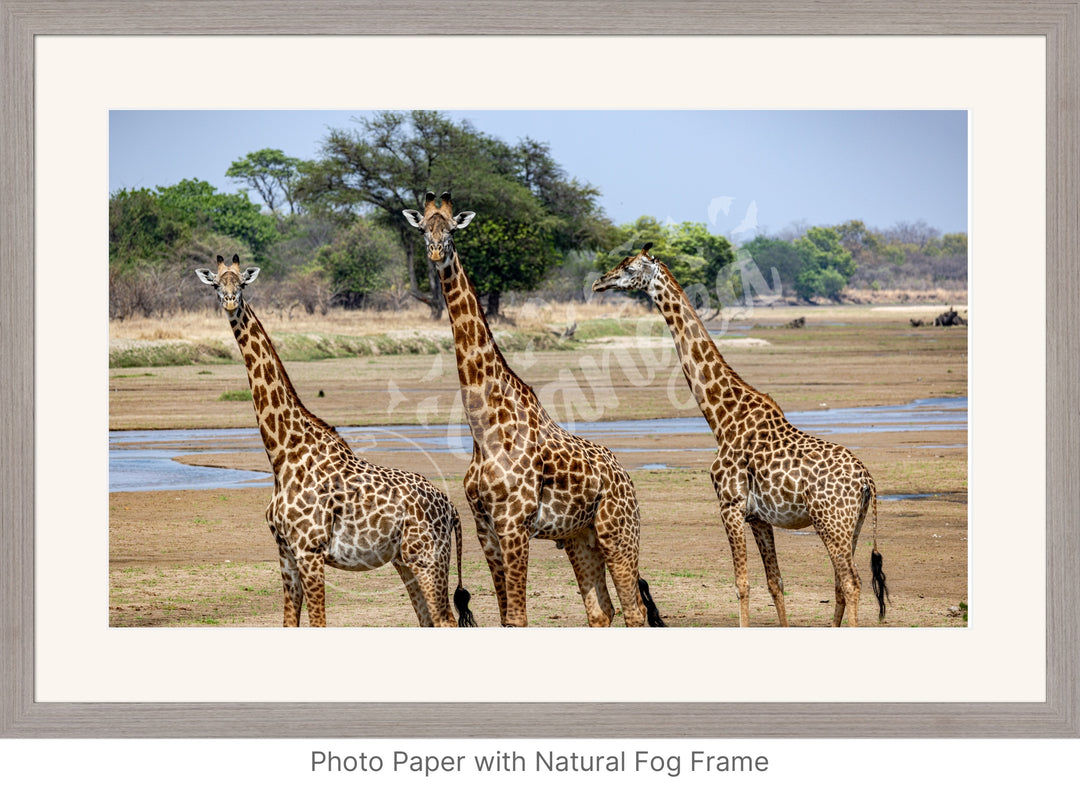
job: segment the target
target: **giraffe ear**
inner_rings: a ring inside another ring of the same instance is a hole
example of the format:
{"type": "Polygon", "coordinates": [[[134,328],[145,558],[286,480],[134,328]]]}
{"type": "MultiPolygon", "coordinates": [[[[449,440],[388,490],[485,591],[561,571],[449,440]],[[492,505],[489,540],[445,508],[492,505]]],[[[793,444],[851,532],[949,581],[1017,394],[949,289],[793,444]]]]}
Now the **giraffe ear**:
{"type": "Polygon", "coordinates": [[[474,212],[468,211],[457,214],[453,220],[455,225],[455,229],[460,229],[466,227],[477,214],[474,212]]]}
{"type": "Polygon", "coordinates": [[[200,268],[195,270],[197,277],[204,283],[212,286],[216,286],[216,277],[210,269],[200,268]]]}
{"type": "Polygon", "coordinates": [[[261,269],[257,267],[250,267],[245,269],[241,277],[241,284],[246,285],[254,281],[258,276],[261,269]]]}
{"type": "Polygon", "coordinates": [[[419,211],[410,209],[404,209],[402,212],[405,217],[413,227],[420,228],[423,220],[423,216],[419,211]]]}

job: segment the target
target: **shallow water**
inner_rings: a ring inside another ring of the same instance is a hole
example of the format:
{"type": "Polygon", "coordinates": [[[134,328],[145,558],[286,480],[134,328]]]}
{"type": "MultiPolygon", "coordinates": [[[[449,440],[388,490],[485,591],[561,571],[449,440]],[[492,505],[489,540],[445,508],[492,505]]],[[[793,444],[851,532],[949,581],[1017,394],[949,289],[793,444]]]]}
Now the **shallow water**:
{"type": "MultiPolygon", "coordinates": [[[[257,429],[252,428],[142,431],[112,431],[109,435],[110,491],[234,488],[272,485],[272,476],[268,473],[184,464],[173,460],[178,456],[195,454],[260,453],[264,450],[257,429]]],[[[787,412],[788,419],[802,430],[821,435],[904,431],[967,430],[967,397],[918,400],[905,405],[787,412]]],[[[466,425],[402,426],[338,427],[344,439],[359,452],[374,450],[382,452],[469,453],[472,442],[466,425]]],[[[607,438],[630,438],[711,432],[703,417],[699,417],[569,423],[564,426],[576,434],[602,443],[607,438]]],[[[662,452],[655,447],[643,448],[608,444],[615,453],[647,451],[662,452]]],[[[645,467],[661,468],[656,463],[645,467]]]]}

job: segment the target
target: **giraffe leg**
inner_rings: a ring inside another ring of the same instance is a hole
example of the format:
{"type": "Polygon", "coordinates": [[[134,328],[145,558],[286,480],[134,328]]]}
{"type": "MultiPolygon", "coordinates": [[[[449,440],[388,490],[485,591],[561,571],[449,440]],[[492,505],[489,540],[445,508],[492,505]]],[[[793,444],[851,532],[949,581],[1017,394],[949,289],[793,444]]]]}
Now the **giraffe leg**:
{"type": "Polygon", "coordinates": [[[398,572],[405,586],[421,627],[430,627],[434,626],[431,613],[419,582],[411,569],[407,566],[395,560],[393,564],[398,572]]]}
{"type": "Polygon", "coordinates": [[[722,506],[721,514],[732,554],[733,565],[740,610],[740,627],[749,627],[749,584],[745,524],[745,508],[742,504],[733,506],[722,506]]]}
{"type": "Polygon", "coordinates": [[[780,626],[787,627],[788,623],[784,598],[782,578],[780,572],[775,547],[773,528],[768,522],[755,518],[749,520],[765,569],[769,590],[772,596],[777,613],[780,626]]]}
{"type": "Polygon", "coordinates": [[[492,577],[492,581],[500,613],[500,621],[501,625],[506,625],[507,600],[506,581],[501,548],[490,518],[480,509],[474,509],[474,517],[478,540],[483,551],[492,577]]]}
{"type": "Polygon", "coordinates": [[[612,577],[623,611],[626,627],[646,627],[646,609],[642,599],[636,565],[616,564],[616,566],[612,571],[612,577]]]}
{"type": "Polygon", "coordinates": [[[497,532],[502,556],[503,570],[505,578],[506,608],[502,626],[527,627],[526,595],[527,589],[527,573],[529,554],[529,536],[523,527],[513,526],[501,531],[498,527],[497,532]]]}
{"type": "Polygon", "coordinates": [[[639,533],[636,512],[632,512],[629,506],[634,503],[619,501],[607,511],[602,504],[599,508],[595,529],[597,541],[615,587],[623,612],[625,624],[629,627],[646,626],[647,616],[639,584],[639,533]]]}
{"type": "Polygon", "coordinates": [[[303,587],[303,593],[308,605],[309,627],[326,627],[325,599],[324,558],[321,553],[305,553],[297,558],[301,582],[303,587]]]}
{"type": "Polygon", "coordinates": [[[479,496],[480,466],[474,449],[474,456],[463,478],[466,498],[473,515],[478,540],[489,568],[500,614],[500,623],[505,626],[507,605],[505,575],[500,544],[494,529],[494,523],[479,496]]]}
{"type": "Polygon", "coordinates": [[[284,542],[279,541],[279,551],[280,569],[283,583],[284,597],[284,604],[283,627],[298,627],[303,601],[303,588],[297,563],[291,551],[284,542]]]}
{"type": "Polygon", "coordinates": [[[840,575],[834,565],[834,583],[835,601],[834,614],[831,625],[833,627],[837,627],[841,626],[846,607],[846,598],[842,588],[840,575]]]}
{"type": "Polygon", "coordinates": [[[740,627],[749,627],[749,585],[746,540],[747,472],[737,461],[718,458],[712,464],[710,473],[720,505],[721,516],[731,549],[736,586],[740,609],[740,627]]]}
{"type": "Polygon", "coordinates": [[[616,611],[608,593],[603,556],[597,547],[595,530],[589,528],[586,532],[567,540],[565,544],[565,549],[574,570],[586,610],[589,626],[594,627],[609,627],[616,611]]]}
{"type": "Polygon", "coordinates": [[[825,520],[815,520],[814,524],[825,545],[833,565],[835,574],[835,593],[836,601],[832,626],[839,628],[846,610],[848,617],[848,626],[858,627],[858,605],[860,593],[860,585],[851,547],[851,535],[837,528],[833,522],[825,520]]]}
{"type": "Polygon", "coordinates": [[[450,555],[450,541],[448,537],[439,538],[429,523],[424,522],[418,525],[406,527],[403,533],[399,553],[402,563],[409,573],[409,578],[398,568],[399,573],[405,581],[415,608],[417,608],[417,597],[409,585],[414,584],[419,590],[420,602],[427,616],[426,624],[419,608],[416,613],[424,626],[456,626],[448,595],[450,555]]]}

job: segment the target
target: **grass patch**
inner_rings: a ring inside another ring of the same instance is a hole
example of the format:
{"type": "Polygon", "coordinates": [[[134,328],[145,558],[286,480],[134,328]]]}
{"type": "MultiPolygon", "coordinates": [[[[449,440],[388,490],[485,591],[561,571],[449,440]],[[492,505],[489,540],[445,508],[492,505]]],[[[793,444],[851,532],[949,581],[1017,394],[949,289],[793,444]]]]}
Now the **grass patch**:
{"type": "MultiPolygon", "coordinates": [[[[431,355],[455,350],[453,340],[448,327],[444,333],[382,334],[358,336],[324,333],[289,333],[272,335],[275,348],[281,360],[309,362],[328,359],[393,355],[431,355]]],[[[241,361],[238,349],[231,341],[142,340],[138,341],[115,341],[110,352],[109,367],[116,368],[152,367],[234,363],[241,361]]],[[[493,333],[503,352],[527,351],[572,350],[577,347],[574,341],[561,339],[558,335],[547,331],[500,330],[493,333]]],[[[140,376],[117,374],[112,377],[137,377],[154,375],[147,373],[140,376]]],[[[201,370],[199,375],[212,375],[211,371],[201,370]]]]}
{"type": "Polygon", "coordinates": [[[110,350],[109,359],[109,367],[114,368],[175,366],[197,363],[224,363],[233,361],[231,348],[223,343],[211,340],[207,341],[192,342],[180,340],[168,341],[144,341],[134,342],[128,345],[117,345],[110,350]]]}
{"type": "Polygon", "coordinates": [[[223,392],[218,399],[220,401],[248,401],[252,400],[252,393],[250,389],[244,390],[231,390],[223,392]]]}
{"type": "Polygon", "coordinates": [[[574,339],[581,341],[588,341],[602,338],[613,337],[642,336],[661,336],[667,332],[665,323],[662,318],[599,318],[581,321],[574,334],[574,339]]]}

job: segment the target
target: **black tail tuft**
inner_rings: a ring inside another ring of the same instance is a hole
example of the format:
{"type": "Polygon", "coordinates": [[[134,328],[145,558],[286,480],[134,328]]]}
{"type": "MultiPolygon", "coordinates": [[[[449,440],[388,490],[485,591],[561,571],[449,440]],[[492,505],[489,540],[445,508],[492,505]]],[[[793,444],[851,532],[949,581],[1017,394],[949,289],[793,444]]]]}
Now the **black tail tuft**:
{"type": "Polygon", "coordinates": [[[666,623],[662,619],[660,613],[651,596],[648,584],[643,578],[639,578],[638,585],[647,613],[647,622],[650,627],[667,627],[666,623]]]}
{"type": "Polygon", "coordinates": [[[459,627],[477,627],[472,611],[467,607],[471,597],[467,590],[460,586],[455,591],[453,599],[455,607],[459,615],[458,624],[459,627]]]}
{"type": "Polygon", "coordinates": [[[874,550],[871,555],[872,586],[879,605],[879,621],[884,620],[886,609],[886,600],[888,596],[888,589],[886,585],[886,579],[883,569],[883,559],[880,553],[874,550]]]}

